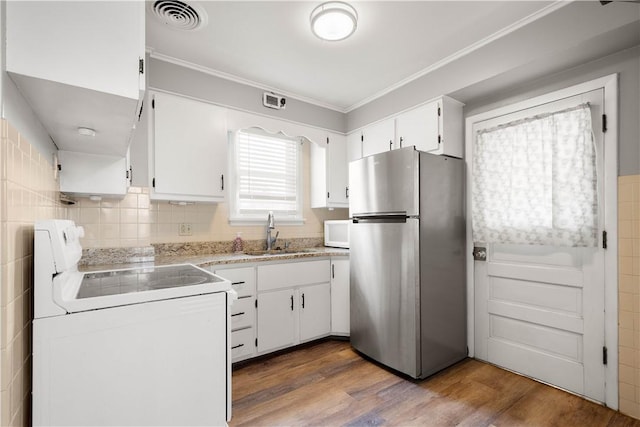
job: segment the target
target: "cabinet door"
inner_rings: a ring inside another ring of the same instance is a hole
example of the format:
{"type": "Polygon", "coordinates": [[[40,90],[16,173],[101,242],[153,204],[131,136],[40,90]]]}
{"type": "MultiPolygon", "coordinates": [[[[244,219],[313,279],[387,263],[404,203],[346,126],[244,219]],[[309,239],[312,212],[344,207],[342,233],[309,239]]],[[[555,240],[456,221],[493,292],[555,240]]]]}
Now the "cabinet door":
{"type": "Polygon", "coordinates": [[[296,335],[295,323],[297,306],[297,302],[292,289],[287,289],[283,290],[258,294],[257,323],[258,352],[263,352],[293,345],[296,343],[296,335]]]}
{"type": "Polygon", "coordinates": [[[394,149],[393,144],[395,133],[395,128],[394,119],[390,119],[365,127],[362,132],[363,133],[362,150],[363,157],[387,151],[394,149]]]}
{"type": "Polygon", "coordinates": [[[224,178],[227,160],[226,151],[227,143],[226,120],[226,110],[216,106],[179,97],[163,94],[155,94],[153,103],[154,115],[154,135],[152,149],[153,172],[152,183],[154,190],[152,194],[153,199],[196,201],[219,201],[223,199],[224,189],[224,178]]]}
{"type": "Polygon", "coordinates": [[[440,101],[436,101],[411,110],[399,115],[396,119],[396,123],[399,148],[411,146],[415,146],[419,150],[429,152],[437,150],[440,146],[439,137],[439,117],[440,101]]]}
{"type": "Polygon", "coordinates": [[[58,155],[60,170],[60,191],[81,196],[97,195],[101,196],[122,198],[126,195],[128,184],[128,171],[126,158],[122,157],[73,152],[59,150],[58,155]]]}
{"type": "Polygon", "coordinates": [[[339,135],[333,134],[329,136],[328,150],[327,173],[329,189],[328,207],[348,207],[348,171],[347,152],[346,137],[339,135]]]}
{"type": "Polygon", "coordinates": [[[300,306],[299,315],[300,341],[304,341],[328,335],[331,329],[331,310],[330,283],[314,285],[298,288],[298,294],[300,306]]]}
{"type": "Polygon", "coordinates": [[[320,144],[313,142],[310,143],[310,171],[311,179],[310,203],[312,208],[323,208],[327,207],[328,193],[329,190],[327,173],[328,149],[327,139],[320,144]]]}
{"type": "Polygon", "coordinates": [[[350,280],[349,259],[332,259],[331,286],[331,332],[335,335],[343,335],[348,336],[350,332],[350,280]]]}
{"type": "MultiPolygon", "coordinates": [[[[6,56],[7,71],[76,87],[138,100],[140,96],[140,77],[138,61],[145,58],[144,22],[145,18],[145,2],[110,1],[106,2],[30,2],[14,1],[6,4],[7,51],[6,56]],[[90,54],[97,51],[101,54],[90,54]]],[[[75,125],[92,122],[78,121],[75,125]]],[[[56,99],[58,103],[66,100],[56,99]]],[[[52,96],[48,93],[40,96],[52,96]]]]}
{"type": "Polygon", "coordinates": [[[362,158],[362,142],[363,136],[361,131],[357,131],[347,135],[347,161],[350,162],[362,158]]]}

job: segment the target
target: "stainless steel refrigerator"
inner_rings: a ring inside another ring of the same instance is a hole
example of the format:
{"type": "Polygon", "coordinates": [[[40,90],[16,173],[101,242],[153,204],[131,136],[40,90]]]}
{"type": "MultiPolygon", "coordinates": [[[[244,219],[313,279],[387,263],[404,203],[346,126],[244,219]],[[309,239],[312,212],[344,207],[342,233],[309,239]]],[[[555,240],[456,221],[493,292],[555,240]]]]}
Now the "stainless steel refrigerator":
{"type": "Polygon", "coordinates": [[[461,159],[424,153],[408,147],[363,158],[350,163],[350,246],[351,344],[359,352],[387,366],[414,378],[423,378],[451,365],[467,356],[466,323],[465,225],[463,199],[464,179],[464,165],[461,159]]]}

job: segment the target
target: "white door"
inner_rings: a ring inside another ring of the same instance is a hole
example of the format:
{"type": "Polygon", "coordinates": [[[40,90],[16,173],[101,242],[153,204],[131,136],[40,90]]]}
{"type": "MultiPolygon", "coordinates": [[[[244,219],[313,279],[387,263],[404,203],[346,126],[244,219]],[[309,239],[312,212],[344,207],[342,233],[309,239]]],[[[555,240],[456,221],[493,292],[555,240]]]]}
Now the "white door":
{"type": "Polygon", "coordinates": [[[599,216],[599,239],[597,248],[585,248],[473,243],[486,248],[486,261],[474,261],[475,311],[475,357],[601,402],[605,402],[605,367],[603,363],[604,329],[604,251],[601,240],[605,215],[604,202],[604,188],[602,116],[604,97],[604,90],[600,89],[474,124],[473,135],[479,130],[549,111],[555,111],[586,102],[590,103],[597,153],[599,216]]]}

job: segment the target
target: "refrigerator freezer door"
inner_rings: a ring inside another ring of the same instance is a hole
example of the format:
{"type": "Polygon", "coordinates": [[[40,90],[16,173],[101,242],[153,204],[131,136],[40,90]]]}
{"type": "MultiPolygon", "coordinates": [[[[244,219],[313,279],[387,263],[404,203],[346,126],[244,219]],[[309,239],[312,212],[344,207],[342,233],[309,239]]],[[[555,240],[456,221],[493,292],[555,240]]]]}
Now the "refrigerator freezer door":
{"type": "Polygon", "coordinates": [[[419,220],[411,218],[401,220],[397,217],[389,223],[379,217],[371,220],[362,220],[352,225],[351,234],[350,276],[351,282],[350,296],[351,300],[351,343],[354,348],[368,356],[390,367],[413,377],[420,377],[419,354],[419,249],[418,244],[419,220]]]}
{"type": "Polygon", "coordinates": [[[369,213],[404,213],[409,216],[419,215],[419,172],[418,153],[412,146],[366,157],[350,163],[349,167],[350,211],[351,216],[369,213]]]}

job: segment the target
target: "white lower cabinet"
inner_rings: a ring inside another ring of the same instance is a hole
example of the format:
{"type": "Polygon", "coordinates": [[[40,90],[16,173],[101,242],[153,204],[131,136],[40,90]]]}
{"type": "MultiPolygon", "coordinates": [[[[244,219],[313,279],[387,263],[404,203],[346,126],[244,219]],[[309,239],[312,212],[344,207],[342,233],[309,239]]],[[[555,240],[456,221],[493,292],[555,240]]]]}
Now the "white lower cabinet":
{"type": "Polygon", "coordinates": [[[258,353],[265,353],[294,345],[317,338],[330,335],[331,329],[330,260],[318,260],[277,264],[261,265],[257,266],[257,319],[258,353]]]}
{"type": "Polygon", "coordinates": [[[231,321],[232,361],[236,362],[330,335],[349,336],[349,262],[347,257],[338,257],[331,260],[327,259],[308,261],[295,261],[276,263],[260,263],[254,266],[241,268],[209,267],[214,273],[231,281],[232,287],[238,294],[238,300],[234,302],[231,308],[231,321]]]}
{"type": "Polygon", "coordinates": [[[291,289],[262,293],[258,295],[258,352],[265,352],[294,345],[296,342],[296,317],[295,290],[291,289]]]}
{"type": "Polygon", "coordinates": [[[345,257],[331,259],[331,335],[350,336],[350,274],[349,259],[345,257]]]}
{"type": "Polygon", "coordinates": [[[299,332],[300,342],[302,342],[329,335],[331,331],[331,306],[330,283],[324,283],[322,284],[307,286],[298,289],[299,299],[299,332]]]}

